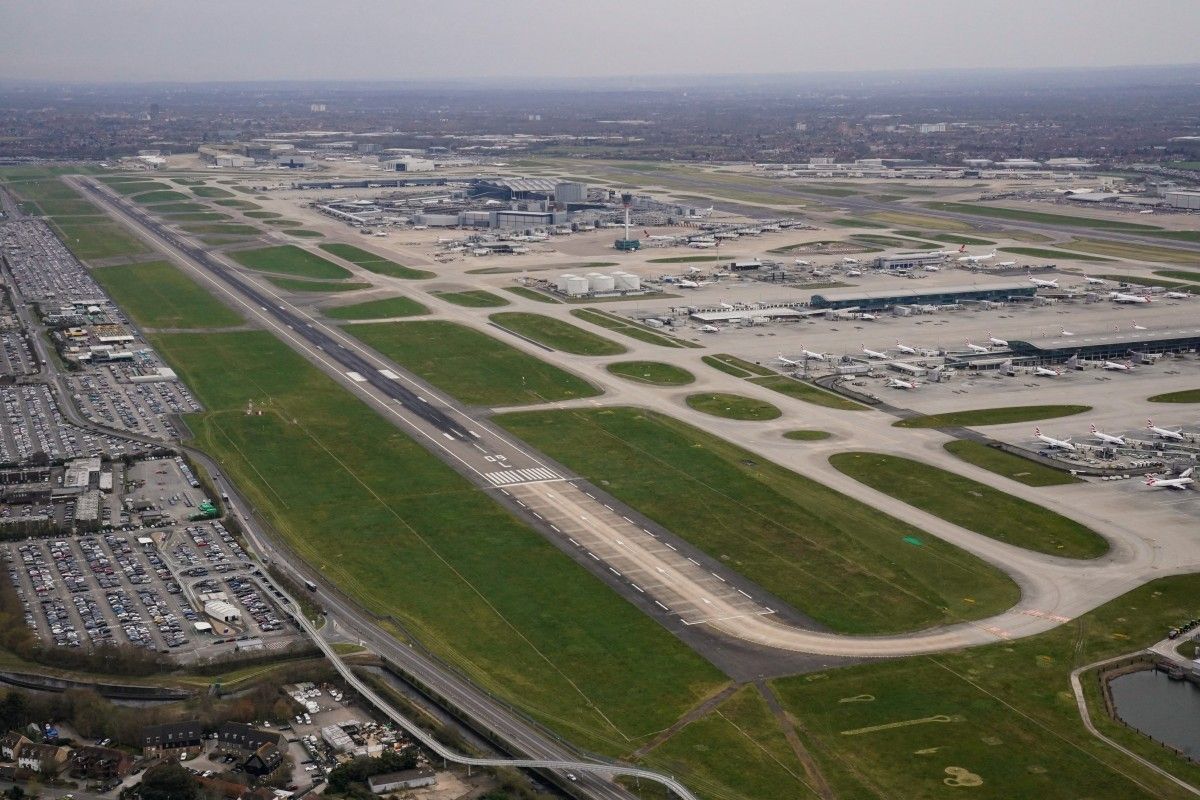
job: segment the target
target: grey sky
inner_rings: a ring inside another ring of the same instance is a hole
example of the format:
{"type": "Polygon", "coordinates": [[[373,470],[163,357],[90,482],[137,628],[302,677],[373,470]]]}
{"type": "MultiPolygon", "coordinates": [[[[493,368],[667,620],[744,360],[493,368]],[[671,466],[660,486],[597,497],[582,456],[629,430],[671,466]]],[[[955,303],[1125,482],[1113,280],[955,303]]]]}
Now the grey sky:
{"type": "Polygon", "coordinates": [[[1189,0],[685,0],[281,0],[0,0],[0,78],[94,81],[420,79],[538,74],[554,78],[642,74],[685,75],[931,68],[1095,66],[1200,62],[1200,2],[1189,0]]]}

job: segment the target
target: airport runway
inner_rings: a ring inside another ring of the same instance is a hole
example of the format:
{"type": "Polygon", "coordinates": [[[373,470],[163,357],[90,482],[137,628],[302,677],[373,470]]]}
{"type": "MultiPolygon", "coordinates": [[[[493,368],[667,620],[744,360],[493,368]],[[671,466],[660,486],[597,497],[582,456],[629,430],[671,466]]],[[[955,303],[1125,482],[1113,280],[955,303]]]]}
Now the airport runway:
{"type": "MultiPolygon", "coordinates": [[[[844,442],[805,448],[800,463],[778,455],[798,452],[744,434],[763,428],[699,414],[682,403],[685,394],[712,386],[782,403],[779,395],[706,369],[691,368],[704,379],[670,400],[673,414],[781,463],[972,552],[1010,574],[1022,589],[1022,599],[1016,607],[986,620],[904,635],[859,638],[809,630],[786,621],[773,605],[758,601],[735,573],[720,574],[643,532],[652,526],[612,516],[612,500],[588,494],[535,455],[464,411],[332,326],[325,325],[172,232],[163,229],[136,209],[128,213],[187,258],[189,268],[251,308],[249,313],[355,392],[373,401],[403,427],[434,444],[444,457],[484,488],[496,488],[496,472],[516,475],[522,470],[550,469],[557,477],[506,482],[501,490],[535,527],[580,550],[598,576],[646,598],[641,606],[654,616],[697,625],[766,648],[827,656],[876,657],[911,655],[997,642],[1044,632],[1158,575],[1200,569],[1200,553],[1183,537],[1170,537],[1171,551],[1126,526],[1112,523],[1122,515],[1072,514],[1106,536],[1113,545],[1112,553],[1096,561],[1080,562],[1034,553],[967,531],[860,484],[831,468],[826,459],[830,449],[845,449],[844,442]],[[486,456],[504,456],[500,471],[486,456]]],[[[889,429],[890,420],[859,419],[855,425],[870,428],[870,450],[910,455],[917,446],[932,463],[988,483],[997,479],[940,451],[941,435],[889,429]]],[[[604,402],[651,407],[663,405],[662,391],[620,382],[602,372],[602,361],[543,351],[514,336],[508,342],[575,373],[590,362],[597,363],[585,376],[609,390],[604,402]]],[[[486,330],[484,314],[438,301],[443,316],[486,330]]],[[[1048,492],[1006,482],[1005,490],[1045,506],[1056,504],[1048,492]]],[[[828,418],[834,427],[845,428],[845,413],[806,406],[805,413],[828,418]]],[[[665,356],[661,348],[631,343],[628,358],[665,356]]],[[[698,351],[669,351],[676,361],[699,360],[698,351]]],[[[538,312],[566,314],[568,309],[540,306],[538,312]]],[[[105,195],[106,205],[126,205],[105,195]]]]}

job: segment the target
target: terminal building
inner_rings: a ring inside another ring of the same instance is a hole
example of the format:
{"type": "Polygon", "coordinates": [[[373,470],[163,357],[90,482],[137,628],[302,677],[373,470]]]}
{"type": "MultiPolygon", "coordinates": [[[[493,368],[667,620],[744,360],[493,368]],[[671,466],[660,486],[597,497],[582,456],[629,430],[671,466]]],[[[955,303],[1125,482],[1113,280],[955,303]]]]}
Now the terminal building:
{"type": "Polygon", "coordinates": [[[891,271],[904,271],[923,268],[927,266],[941,265],[945,259],[943,255],[925,252],[918,253],[904,253],[880,256],[873,259],[872,266],[876,269],[891,271]]]}
{"type": "Polygon", "coordinates": [[[1060,337],[1036,343],[1010,340],[1009,347],[1014,357],[1035,360],[1042,363],[1066,361],[1073,357],[1085,360],[1124,359],[1140,353],[1152,357],[1157,354],[1188,352],[1200,349],[1200,326],[1164,332],[1119,332],[1091,335],[1082,340],[1078,337],[1060,337]]]}
{"type": "Polygon", "coordinates": [[[847,291],[813,294],[809,305],[814,309],[833,310],[853,308],[867,310],[876,310],[899,306],[928,305],[950,305],[966,302],[990,301],[995,302],[1005,302],[1015,299],[1029,300],[1036,296],[1036,287],[1024,282],[998,282],[992,283],[937,287],[923,290],[905,291],[847,291]]]}

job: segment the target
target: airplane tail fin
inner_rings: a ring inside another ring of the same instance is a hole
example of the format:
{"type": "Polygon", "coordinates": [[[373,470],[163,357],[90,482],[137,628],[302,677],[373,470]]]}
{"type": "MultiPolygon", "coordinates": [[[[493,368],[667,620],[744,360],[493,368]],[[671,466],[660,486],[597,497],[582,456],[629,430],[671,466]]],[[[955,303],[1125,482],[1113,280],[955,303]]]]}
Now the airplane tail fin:
{"type": "Polygon", "coordinates": [[[1144,475],[1146,479],[1145,485],[1150,486],[1154,486],[1156,483],[1156,478],[1152,474],[1148,473],[1144,475]]]}
{"type": "Polygon", "coordinates": [[[1098,432],[1096,427],[1093,423],[1091,426],[1090,424],[1090,431],[1092,434],[1096,434],[1098,432]]]}
{"type": "Polygon", "coordinates": [[[1042,434],[1040,428],[1040,426],[1035,426],[1034,432],[1035,436],[1041,436],[1042,434]]]}
{"type": "Polygon", "coordinates": [[[965,243],[960,246],[959,253],[965,253],[966,251],[966,245],[965,243]]]}

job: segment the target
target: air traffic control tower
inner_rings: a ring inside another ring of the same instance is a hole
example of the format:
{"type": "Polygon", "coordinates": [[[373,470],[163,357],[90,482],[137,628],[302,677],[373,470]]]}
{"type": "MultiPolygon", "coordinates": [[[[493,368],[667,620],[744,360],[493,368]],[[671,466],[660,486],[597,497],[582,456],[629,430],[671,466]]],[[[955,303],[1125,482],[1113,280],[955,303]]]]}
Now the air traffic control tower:
{"type": "Polygon", "coordinates": [[[632,201],[632,195],[628,193],[622,193],[622,203],[624,207],[624,227],[625,233],[624,238],[615,240],[614,245],[615,249],[619,251],[635,251],[640,249],[640,240],[630,238],[630,208],[632,201]]]}

